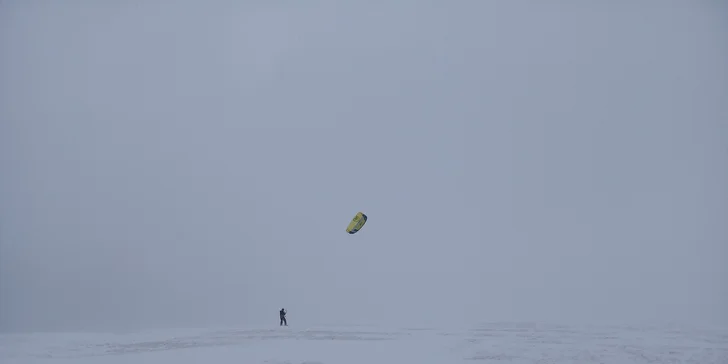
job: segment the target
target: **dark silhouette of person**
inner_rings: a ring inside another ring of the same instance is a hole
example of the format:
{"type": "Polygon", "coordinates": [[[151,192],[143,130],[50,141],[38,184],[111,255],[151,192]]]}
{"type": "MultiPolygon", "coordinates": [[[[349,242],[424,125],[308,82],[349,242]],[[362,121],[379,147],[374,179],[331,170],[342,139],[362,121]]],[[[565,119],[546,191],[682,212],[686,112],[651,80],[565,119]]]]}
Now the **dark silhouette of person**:
{"type": "Polygon", "coordinates": [[[283,308],[279,311],[280,321],[280,325],[278,326],[284,326],[282,325],[288,326],[287,323],[286,317],[285,316],[287,312],[286,312],[284,308],[283,308]]]}

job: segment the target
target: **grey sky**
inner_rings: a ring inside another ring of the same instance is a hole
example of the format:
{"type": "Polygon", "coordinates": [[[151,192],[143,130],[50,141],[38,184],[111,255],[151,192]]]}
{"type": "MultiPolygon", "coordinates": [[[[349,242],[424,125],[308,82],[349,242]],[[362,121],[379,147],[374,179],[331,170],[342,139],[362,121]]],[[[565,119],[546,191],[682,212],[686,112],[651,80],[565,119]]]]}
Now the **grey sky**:
{"type": "Polygon", "coordinates": [[[0,325],[4,329],[114,329],[127,327],[276,324],[278,308],[287,307],[291,324],[331,322],[437,324],[478,320],[546,320],[564,322],[678,321],[728,324],[728,7],[719,1],[571,2],[400,1],[395,5],[345,2],[204,2],[3,1],[0,8],[0,325]],[[371,217],[361,232],[350,237],[343,229],[358,210],[371,217]]]}

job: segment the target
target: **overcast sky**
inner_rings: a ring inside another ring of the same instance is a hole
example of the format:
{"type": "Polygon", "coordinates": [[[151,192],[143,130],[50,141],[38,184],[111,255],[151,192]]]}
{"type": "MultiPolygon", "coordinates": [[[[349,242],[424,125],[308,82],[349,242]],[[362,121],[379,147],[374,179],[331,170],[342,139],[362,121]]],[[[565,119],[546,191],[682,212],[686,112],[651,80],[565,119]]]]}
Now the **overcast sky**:
{"type": "Polygon", "coordinates": [[[728,5],[718,1],[581,2],[488,2],[484,1],[308,2],[18,1],[0,3],[0,327],[11,330],[99,330],[167,326],[278,324],[277,310],[287,308],[290,324],[357,323],[424,325],[492,321],[728,323],[728,5]],[[344,229],[358,210],[370,217],[358,235],[348,235],[344,229]]]}

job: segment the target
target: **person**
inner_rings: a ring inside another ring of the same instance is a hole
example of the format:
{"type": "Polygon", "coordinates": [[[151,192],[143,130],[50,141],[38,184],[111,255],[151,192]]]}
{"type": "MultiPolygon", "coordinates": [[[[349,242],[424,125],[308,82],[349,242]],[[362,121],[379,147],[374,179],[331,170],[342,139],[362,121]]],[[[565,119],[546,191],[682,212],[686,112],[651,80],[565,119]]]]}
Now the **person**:
{"type": "Polygon", "coordinates": [[[287,312],[286,312],[284,308],[283,308],[279,311],[280,321],[280,326],[284,326],[282,325],[288,326],[287,323],[286,317],[285,316],[287,312]]]}

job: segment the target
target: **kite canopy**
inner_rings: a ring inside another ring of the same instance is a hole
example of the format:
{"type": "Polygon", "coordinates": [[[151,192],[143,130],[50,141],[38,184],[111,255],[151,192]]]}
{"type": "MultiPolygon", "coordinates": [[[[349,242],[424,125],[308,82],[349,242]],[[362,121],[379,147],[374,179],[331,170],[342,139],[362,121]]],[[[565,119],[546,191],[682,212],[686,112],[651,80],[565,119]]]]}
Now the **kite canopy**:
{"type": "Polygon", "coordinates": [[[367,220],[367,216],[361,212],[358,212],[354,217],[348,226],[346,230],[349,234],[354,234],[360,230],[363,227],[367,220]]]}

